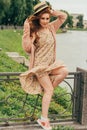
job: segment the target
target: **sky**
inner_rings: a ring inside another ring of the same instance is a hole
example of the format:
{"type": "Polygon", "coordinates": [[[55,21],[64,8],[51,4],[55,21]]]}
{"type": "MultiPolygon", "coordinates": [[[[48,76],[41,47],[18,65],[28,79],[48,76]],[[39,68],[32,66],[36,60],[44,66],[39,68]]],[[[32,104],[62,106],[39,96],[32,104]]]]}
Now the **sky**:
{"type": "MultiPolygon", "coordinates": [[[[87,0],[45,0],[51,3],[49,4],[51,4],[53,9],[57,9],[61,10],[59,9],[65,10],[69,13],[72,14],[70,13],[74,14],[72,13],[78,13],[79,15],[79,13],[84,15],[83,19],[86,20],[87,20],[87,0]]],[[[40,0],[42,1],[44,0],[40,0]]]]}

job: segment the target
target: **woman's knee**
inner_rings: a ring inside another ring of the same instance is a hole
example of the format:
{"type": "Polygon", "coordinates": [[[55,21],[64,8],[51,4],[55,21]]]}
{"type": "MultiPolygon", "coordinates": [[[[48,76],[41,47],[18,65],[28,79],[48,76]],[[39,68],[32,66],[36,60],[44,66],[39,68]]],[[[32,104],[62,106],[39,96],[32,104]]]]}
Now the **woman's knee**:
{"type": "Polygon", "coordinates": [[[65,66],[65,68],[63,68],[63,75],[66,77],[68,74],[68,70],[65,66]]]}
{"type": "Polygon", "coordinates": [[[58,77],[60,74],[60,77],[64,79],[68,74],[68,69],[65,67],[64,67],[60,69],[58,73],[58,77]]]}
{"type": "Polygon", "coordinates": [[[45,75],[40,77],[38,76],[37,78],[39,82],[43,88],[45,93],[52,94],[54,90],[52,83],[48,75],[48,74],[45,75]]]}

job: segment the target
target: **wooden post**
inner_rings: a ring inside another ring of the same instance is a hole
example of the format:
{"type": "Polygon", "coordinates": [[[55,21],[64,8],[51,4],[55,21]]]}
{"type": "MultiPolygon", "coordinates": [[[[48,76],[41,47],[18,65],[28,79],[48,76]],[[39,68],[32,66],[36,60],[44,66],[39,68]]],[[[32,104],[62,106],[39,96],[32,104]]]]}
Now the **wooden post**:
{"type": "Polygon", "coordinates": [[[78,107],[77,105],[76,107],[78,111],[77,112],[77,121],[83,125],[87,125],[87,70],[81,69],[82,68],[77,68],[77,72],[81,72],[80,79],[79,84],[78,82],[79,86],[79,89],[75,89],[77,90],[77,96],[78,104],[77,102],[78,107]]]}

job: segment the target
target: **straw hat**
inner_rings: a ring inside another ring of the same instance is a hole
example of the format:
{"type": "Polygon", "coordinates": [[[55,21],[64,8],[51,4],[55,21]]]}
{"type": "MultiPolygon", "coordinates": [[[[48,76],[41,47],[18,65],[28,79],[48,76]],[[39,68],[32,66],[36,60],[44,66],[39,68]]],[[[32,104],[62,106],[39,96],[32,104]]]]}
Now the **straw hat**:
{"type": "Polygon", "coordinates": [[[49,7],[45,1],[43,2],[41,2],[34,6],[34,14],[38,13],[44,9],[48,7],[49,7]]]}

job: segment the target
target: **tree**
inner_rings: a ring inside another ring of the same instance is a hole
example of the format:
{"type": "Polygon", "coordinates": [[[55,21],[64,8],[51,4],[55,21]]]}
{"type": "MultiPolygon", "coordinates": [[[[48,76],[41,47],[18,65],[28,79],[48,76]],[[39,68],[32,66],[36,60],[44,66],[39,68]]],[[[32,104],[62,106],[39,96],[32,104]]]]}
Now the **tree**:
{"type": "Polygon", "coordinates": [[[26,12],[25,14],[26,6],[26,1],[25,0],[21,0],[20,5],[20,10],[19,11],[21,12],[19,12],[17,20],[18,20],[17,23],[17,25],[23,25],[24,21],[26,18],[26,12]]]}
{"type": "Polygon", "coordinates": [[[84,24],[83,26],[83,15],[80,15],[76,18],[80,21],[77,22],[77,28],[83,28],[84,24]]]}
{"type": "Polygon", "coordinates": [[[9,14],[10,24],[16,25],[18,22],[19,17],[18,17],[20,13],[21,10],[22,0],[17,0],[19,1],[15,0],[11,0],[11,2],[9,10],[9,14]]]}
{"type": "Polygon", "coordinates": [[[63,25],[60,27],[63,28],[67,25],[69,27],[73,27],[73,23],[72,16],[70,16],[68,12],[64,10],[61,10],[67,14],[67,18],[63,25]]]}
{"type": "Polygon", "coordinates": [[[12,25],[23,25],[24,21],[27,17],[33,13],[33,6],[37,4],[37,3],[41,1],[39,0],[17,0],[19,1],[15,0],[0,0],[0,24],[2,24],[9,25],[7,24],[12,25]]]}
{"type": "Polygon", "coordinates": [[[73,17],[70,15],[69,15],[67,20],[68,26],[68,27],[72,28],[73,26],[73,19],[72,21],[73,17]]]}
{"type": "Polygon", "coordinates": [[[40,2],[40,0],[33,0],[33,6],[34,6],[40,2]]]}
{"type": "Polygon", "coordinates": [[[25,0],[26,2],[26,10],[25,8],[26,17],[27,17],[33,13],[33,1],[31,0],[25,0]]]}
{"type": "Polygon", "coordinates": [[[9,16],[9,10],[10,4],[10,0],[3,0],[4,4],[4,10],[3,8],[4,13],[4,17],[2,19],[2,24],[6,25],[9,24],[9,19],[10,21],[9,16]]]}
{"type": "Polygon", "coordinates": [[[5,15],[5,10],[4,12],[5,8],[5,5],[3,1],[4,0],[0,0],[0,24],[2,24],[2,20],[5,15]]]}

